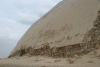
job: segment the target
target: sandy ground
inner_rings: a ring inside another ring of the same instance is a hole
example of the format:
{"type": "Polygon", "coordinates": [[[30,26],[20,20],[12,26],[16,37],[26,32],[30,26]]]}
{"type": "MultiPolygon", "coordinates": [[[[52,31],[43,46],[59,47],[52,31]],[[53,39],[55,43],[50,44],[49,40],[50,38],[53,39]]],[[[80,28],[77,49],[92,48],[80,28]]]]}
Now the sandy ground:
{"type": "Polygon", "coordinates": [[[100,67],[100,49],[93,51],[87,54],[88,55],[79,56],[75,55],[74,57],[70,58],[53,58],[49,57],[37,56],[31,57],[25,56],[17,58],[19,57],[8,58],[2,59],[0,61],[0,67],[100,67]]]}

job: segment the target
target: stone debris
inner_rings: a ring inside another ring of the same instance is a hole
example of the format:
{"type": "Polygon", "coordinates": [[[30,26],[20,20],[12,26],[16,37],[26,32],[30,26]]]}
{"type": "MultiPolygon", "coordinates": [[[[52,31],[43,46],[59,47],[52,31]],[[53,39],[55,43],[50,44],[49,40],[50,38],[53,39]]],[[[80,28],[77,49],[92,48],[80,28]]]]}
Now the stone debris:
{"type": "Polygon", "coordinates": [[[35,62],[36,62],[40,61],[36,59],[35,62]]]}
{"type": "Polygon", "coordinates": [[[19,59],[19,56],[17,56],[17,59],[19,59]]]}
{"type": "Polygon", "coordinates": [[[69,64],[73,64],[74,62],[74,60],[68,59],[67,60],[69,64]]]}
{"type": "Polygon", "coordinates": [[[53,62],[60,62],[62,60],[56,60],[53,62]]]}
{"type": "Polygon", "coordinates": [[[76,54],[73,56],[73,58],[78,59],[82,58],[76,54]]]}
{"type": "Polygon", "coordinates": [[[95,57],[99,57],[98,58],[100,57],[100,53],[95,51],[94,52],[95,57]]]}
{"type": "Polygon", "coordinates": [[[88,63],[93,63],[93,61],[91,60],[89,60],[88,63]]]}

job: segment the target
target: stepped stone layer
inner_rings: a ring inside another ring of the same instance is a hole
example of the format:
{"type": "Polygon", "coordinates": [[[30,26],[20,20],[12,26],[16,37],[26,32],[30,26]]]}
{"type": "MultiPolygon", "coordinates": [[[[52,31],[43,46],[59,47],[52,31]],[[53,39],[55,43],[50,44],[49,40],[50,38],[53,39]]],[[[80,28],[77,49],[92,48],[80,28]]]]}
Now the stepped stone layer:
{"type": "Polygon", "coordinates": [[[13,50],[9,56],[9,57],[20,56],[24,55],[25,54],[29,54],[34,56],[35,55],[42,55],[56,57],[66,57],[73,56],[75,54],[79,54],[79,55],[83,53],[87,53],[92,50],[98,47],[100,43],[100,1],[98,0],[64,0],[59,3],[47,13],[42,17],[28,29],[28,30],[19,41],[17,44],[17,45],[13,50]]]}

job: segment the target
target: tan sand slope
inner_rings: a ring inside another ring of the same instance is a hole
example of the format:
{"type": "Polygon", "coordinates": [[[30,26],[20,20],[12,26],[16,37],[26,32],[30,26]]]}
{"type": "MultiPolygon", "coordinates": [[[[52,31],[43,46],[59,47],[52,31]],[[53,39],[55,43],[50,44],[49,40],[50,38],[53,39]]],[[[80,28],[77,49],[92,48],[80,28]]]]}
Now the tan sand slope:
{"type": "MultiPolygon", "coordinates": [[[[13,56],[21,54],[20,53],[20,49],[24,53],[29,53],[27,52],[31,53],[30,50],[28,52],[28,47],[31,47],[33,49],[41,49],[39,48],[46,46],[44,45],[48,45],[50,50],[48,50],[48,54],[50,52],[51,48],[56,47],[61,47],[75,44],[79,44],[83,42],[88,42],[88,39],[87,41],[83,41],[85,37],[87,32],[88,32],[93,28],[94,22],[96,19],[98,15],[98,12],[100,8],[100,0],[64,0],[62,1],[46,14],[42,17],[34,24],[32,25],[19,41],[17,44],[17,45],[14,49],[9,56],[13,56]],[[24,50],[21,49],[26,49],[24,50]]],[[[36,50],[35,52],[37,52],[36,50]]],[[[52,50],[53,52],[53,49],[52,50]]],[[[51,56],[51,53],[50,54],[51,56]]]]}

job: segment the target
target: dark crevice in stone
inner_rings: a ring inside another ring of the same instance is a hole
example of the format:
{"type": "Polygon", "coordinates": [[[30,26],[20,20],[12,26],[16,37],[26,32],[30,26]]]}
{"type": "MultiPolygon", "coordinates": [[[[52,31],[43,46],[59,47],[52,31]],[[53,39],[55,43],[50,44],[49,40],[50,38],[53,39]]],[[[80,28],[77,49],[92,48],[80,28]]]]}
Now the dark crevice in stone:
{"type": "Polygon", "coordinates": [[[24,56],[22,55],[26,54],[25,49],[22,49],[20,55],[20,56],[24,56]]]}

